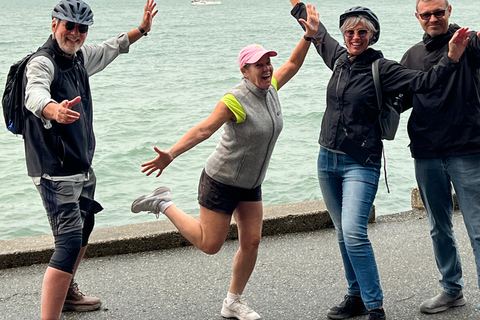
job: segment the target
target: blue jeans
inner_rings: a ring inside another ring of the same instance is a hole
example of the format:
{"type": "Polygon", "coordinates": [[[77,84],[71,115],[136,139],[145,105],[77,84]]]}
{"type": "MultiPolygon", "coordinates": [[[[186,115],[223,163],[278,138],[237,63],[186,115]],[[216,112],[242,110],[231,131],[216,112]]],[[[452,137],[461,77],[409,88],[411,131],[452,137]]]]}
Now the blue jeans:
{"type": "Polygon", "coordinates": [[[348,294],[354,296],[361,296],[366,308],[370,310],[380,308],[383,303],[383,295],[373,249],[367,233],[367,226],[371,210],[378,186],[381,163],[369,161],[364,167],[347,155],[334,153],[321,147],[318,159],[318,179],[325,203],[336,230],[348,285],[348,294]]]}
{"type": "Polygon", "coordinates": [[[426,209],[430,223],[430,233],[433,243],[434,254],[438,268],[441,274],[440,284],[447,293],[455,294],[462,290],[463,286],[461,261],[452,223],[452,217],[454,209],[452,194],[452,184],[455,191],[474,253],[477,271],[477,278],[480,287],[480,154],[474,155],[450,157],[443,159],[415,159],[415,167],[416,177],[421,197],[426,209]]]}

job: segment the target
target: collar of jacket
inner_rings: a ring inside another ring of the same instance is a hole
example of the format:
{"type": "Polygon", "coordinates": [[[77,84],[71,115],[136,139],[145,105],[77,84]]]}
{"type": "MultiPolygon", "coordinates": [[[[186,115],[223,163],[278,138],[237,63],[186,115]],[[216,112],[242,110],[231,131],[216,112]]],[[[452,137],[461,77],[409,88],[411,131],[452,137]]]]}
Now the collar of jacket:
{"type": "Polygon", "coordinates": [[[261,98],[264,98],[267,94],[269,90],[270,89],[262,89],[258,87],[249,80],[245,78],[244,77],[244,81],[247,88],[257,96],[261,98]]]}
{"type": "Polygon", "coordinates": [[[50,48],[53,51],[54,55],[54,59],[59,63],[61,67],[66,68],[72,68],[77,59],[78,55],[77,53],[72,57],[67,57],[64,52],[59,46],[57,40],[52,37],[54,36],[49,36],[49,37],[44,45],[44,47],[50,48]]]}
{"type": "Polygon", "coordinates": [[[428,33],[424,33],[423,40],[423,41],[428,51],[433,51],[443,47],[444,46],[448,43],[454,34],[454,33],[461,27],[456,24],[450,24],[448,29],[446,33],[432,37],[428,33]]]}
{"type": "MultiPolygon", "coordinates": [[[[384,58],[382,52],[369,47],[363,52],[360,55],[356,56],[355,60],[352,61],[351,64],[355,63],[356,64],[369,65],[374,61],[380,58],[384,58]]],[[[341,60],[342,64],[348,61],[349,61],[348,55],[349,56],[348,52],[346,52],[343,57],[338,58],[343,60],[341,60]]]]}

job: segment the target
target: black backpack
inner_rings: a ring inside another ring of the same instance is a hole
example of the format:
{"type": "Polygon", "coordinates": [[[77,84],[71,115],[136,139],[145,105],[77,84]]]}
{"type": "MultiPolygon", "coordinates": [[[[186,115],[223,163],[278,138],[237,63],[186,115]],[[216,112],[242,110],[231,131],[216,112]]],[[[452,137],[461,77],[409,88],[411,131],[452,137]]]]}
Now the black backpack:
{"type": "Polygon", "coordinates": [[[387,140],[393,140],[399,125],[400,115],[402,110],[402,106],[403,94],[400,93],[396,94],[388,94],[382,95],[382,90],[380,81],[379,68],[379,58],[372,63],[372,70],[373,78],[377,96],[377,103],[380,111],[379,120],[380,125],[382,133],[381,138],[387,140]]]}
{"type": "Polygon", "coordinates": [[[35,55],[43,55],[49,57],[55,65],[53,58],[45,51],[40,48],[35,52],[29,54],[22,59],[11,66],[7,78],[2,100],[3,112],[6,126],[8,130],[14,134],[19,135],[23,134],[25,116],[27,111],[24,105],[25,93],[24,80],[26,67],[31,58],[35,55]]]}

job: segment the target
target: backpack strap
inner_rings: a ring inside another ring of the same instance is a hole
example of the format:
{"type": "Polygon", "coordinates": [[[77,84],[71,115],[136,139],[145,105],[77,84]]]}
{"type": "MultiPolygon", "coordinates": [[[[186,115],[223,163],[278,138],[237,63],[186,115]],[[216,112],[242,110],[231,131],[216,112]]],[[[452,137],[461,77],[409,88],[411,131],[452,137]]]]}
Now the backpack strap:
{"type": "Polygon", "coordinates": [[[55,85],[57,80],[58,80],[58,69],[57,65],[55,61],[55,52],[52,50],[48,48],[40,47],[34,54],[30,59],[30,60],[37,56],[42,56],[46,57],[52,62],[54,69],[54,78],[51,84],[51,87],[55,85]]]}
{"type": "MultiPolygon", "coordinates": [[[[26,65],[34,58],[38,56],[42,56],[46,57],[52,62],[54,69],[54,77],[50,85],[50,89],[53,87],[58,85],[59,75],[58,76],[59,71],[56,63],[54,58],[55,54],[55,53],[47,48],[41,47],[39,47],[36,52],[32,53],[28,59],[28,61],[26,65]]],[[[26,78],[26,66],[23,71],[22,88],[22,101],[24,101],[25,97],[26,83],[27,79],[26,78]]],[[[22,112],[24,113],[24,117],[26,117],[31,114],[30,113],[26,113],[25,110],[25,105],[23,104],[22,112]]]]}
{"type": "Polygon", "coordinates": [[[377,102],[379,109],[381,109],[382,101],[382,92],[380,80],[379,71],[379,59],[376,59],[372,64],[372,72],[375,89],[376,90],[377,102]]]}
{"type": "MultiPolygon", "coordinates": [[[[379,73],[379,60],[381,59],[376,59],[372,64],[372,72],[375,89],[376,90],[377,102],[379,109],[380,110],[381,110],[382,102],[382,92],[379,73]]],[[[384,174],[387,191],[389,193],[391,192],[390,191],[387,178],[386,159],[385,153],[385,149],[383,146],[382,151],[384,163],[383,167],[384,169],[384,174]]]]}

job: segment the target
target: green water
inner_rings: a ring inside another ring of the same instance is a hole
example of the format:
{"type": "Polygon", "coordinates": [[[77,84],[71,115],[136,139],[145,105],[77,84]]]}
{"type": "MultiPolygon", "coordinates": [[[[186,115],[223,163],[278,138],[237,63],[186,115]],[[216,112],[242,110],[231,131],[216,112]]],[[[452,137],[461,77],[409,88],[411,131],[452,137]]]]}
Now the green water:
{"type": "MultiPolygon", "coordinates": [[[[171,187],[174,202],[192,216],[198,213],[196,197],[198,179],[206,159],[216,146],[220,132],[175,160],[160,178],[146,177],[140,172],[140,164],[154,157],[153,145],[167,149],[191,127],[206,118],[223,94],[242,79],[236,61],[239,50],[247,44],[258,43],[280,54],[271,60],[276,68],[286,61],[303,34],[297,23],[290,15],[291,6],[289,0],[222,0],[222,5],[204,6],[190,6],[190,0],[158,1],[159,11],[150,34],[132,46],[129,54],[121,56],[105,70],[91,78],[92,93],[94,101],[97,148],[93,166],[98,178],[97,199],[105,208],[97,217],[96,228],[138,223],[155,220],[152,215],[130,213],[131,202],[140,195],[148,193],[160,184],[171,187]]],[[[316,174],[317,140],[325,103],[325,89],[331,73],[312,48],[300,72],[279,92],[284,114],[284,129],[278,141],[263,188],[264,205],[271,205],[321,199],[316,174]]],[[[49,234],[50,230],[40,198],[26,171],[22,139],[0,129],[0,166],[2,177],[0,188],[0,240],[45,234],[49,234]]],[[[345,9],[359,4],[370,7],[379,17],[382,27],[380,41],[373,47],[382,51],[387,58],[398,60],[409,47],[420,40],[423,33],[414,15],[414,1],[373,0],[361,1],[338,0],[334,1],[315,1],[322,21],[334,36],[339,40],[338,17],[345,9]]],[[[1,1],[3,18],[0,23],[0,82],[3,86],[10,65],[43,44],[50,32],[50,14],[56,1],[34,0],[1,1]]],[[[390,194],[386,191],[383,175],[375,203],[377,214],[389,214],[409,210],[411,189],[416,186],[405,127],[408,116],[407,112],[402,118],[400,128],[395,141],[385,143],[390,194]]],[[[139,26],[143,12],[144,0],[90,0],[96,21],[89,31],[86,44],[94,44],[139,26]]],[[[451,1],[454,8],[451,21],[475,29],[479,28],[474,1],[451,1]]]]}

